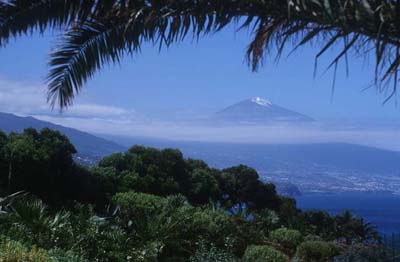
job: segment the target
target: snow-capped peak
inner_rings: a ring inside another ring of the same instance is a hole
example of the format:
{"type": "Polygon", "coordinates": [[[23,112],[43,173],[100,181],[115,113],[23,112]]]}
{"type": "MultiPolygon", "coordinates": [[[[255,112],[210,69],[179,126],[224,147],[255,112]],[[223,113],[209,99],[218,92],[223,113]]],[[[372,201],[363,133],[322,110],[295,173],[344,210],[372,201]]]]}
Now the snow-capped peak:
{"type": "Polygon", "coordinates": [[[272,106],[272,103],[268,100],[258,97],[253,97],[252,99],[251,97],[251,102],[253,102],[259,105],[264,106],[272,106]]]}

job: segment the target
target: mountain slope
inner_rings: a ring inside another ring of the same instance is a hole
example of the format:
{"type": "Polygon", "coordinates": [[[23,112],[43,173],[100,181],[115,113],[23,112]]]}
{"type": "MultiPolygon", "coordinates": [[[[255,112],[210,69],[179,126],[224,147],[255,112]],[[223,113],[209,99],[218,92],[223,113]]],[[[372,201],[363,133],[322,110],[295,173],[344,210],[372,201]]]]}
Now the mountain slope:
{"type": "Polygon", "coordinates": [[[300,170],[312,170],[317,172],[323,170],[339,170],[350,173],[359,172],[377,173],[383,176],[395,174],[400,177],[400,152],[385,150],[361,145],[341,143],[292,144],[246,144],[224,143],[184,143],[181,146],[185,152],[188,152],[191,156],[206,160],[214,166],[222,168],[227,166],[241,164],[246,164],[261,170],[271,171],[282,170],[290,170],[294,172],[300,172],[300,170]]]}
{"type": "Polygon", "coordinates": [[[260,124],[267,122],[307,122],[314,121],[311,117],[295,112],[273,104],[269,101],[259,97],[256,97],[239,102],[216,113],[213,118],[217,120],[229,122],[236,122],[260,124]]]}
{"type": "Polygon", "coordinates": [[[250,166],[257,169],[262,178],[268,181],[272,181],[278,185],[279,192],[291,195],[296,194],[296,187],[302,192],[393,192],[400,194],[400,152],[386,150],[360,145],[340,143],[296,144],[261,144],[227,143],[197,142],[182,141],[154,140],[143,138],[114,138],[113,139],[119,143],[126,145],[139,144],[160,148],[166,148],[171,147],[180,149],[186,157],[203,160],[213,167],[222,168],[243,164],[250,166]],[[290,186],[295,184],[295,188],[290,186]]]}
{"type": "Polygon", "coordinates": [[[69,137],[70,141],[74,144],[80,156],[88,157],[92,159],[97,159],[112,153],[125,150],[126,148],[118,144],[75,129],[66,127],[37,119],[32,117],[22,117],[7,113],[0,113],[0,130],[1,130],[7,133],[12,132],[22,132],[25,128],[29,128],[31,127],[40,130],[46,128],[57,130],[69,137]]]}
{"type": "Polygon", "coordinates": [[[282,170],[291,170],[295,172],[306,169],[313,170],[319,170],[323,169],[334,170],[341,170],[351,172],[365,172],[378,173],[383,175],[396,174],[400,177],[400,152],[353,144],[343,143],[322,143],[300,144],[261,144],[202,142],[180,141],[156,139],[142,138],[138,137],[134,138],[109,137],[109,139],[127,146],[138,144],[159,148],[177,148],[183,151],[185,156],[205,160],[214,167],[225,168],[234,165],[245,164],[261,170],[271,171],[282,170]]]}

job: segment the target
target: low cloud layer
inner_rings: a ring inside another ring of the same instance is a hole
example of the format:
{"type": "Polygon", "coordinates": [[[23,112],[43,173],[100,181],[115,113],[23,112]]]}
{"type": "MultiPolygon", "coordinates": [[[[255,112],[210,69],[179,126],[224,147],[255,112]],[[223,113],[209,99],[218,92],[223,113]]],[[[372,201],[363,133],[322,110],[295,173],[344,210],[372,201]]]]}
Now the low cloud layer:
{"type": "Polygon", "coordinates": [[[357,128],[354,126],[347,128],[339,126],[332,128],[332,123],[328,124],[324,123],[297,126],[293,125],[261,126],[231,126],[217,127],[167,122],[153,122],[149,121],[146,123],[129,120],[118,120],[90,119],[90,121],[74,118],[39,117],[41,119],[95,133],[132,137],[144,137],[177,140],[213,142],[233,142],[237,143],[278,144],[319,143],[337,142],[342,143],[351,143],[382,148],[392,150],[400,151],[400,132],[399,128],[393,127],[390,128],[386,127],[382,128],[361,126],[357,128]]]}
{"type": "Polygon", "coordinates": [[[12,113],[20,115],[30,115],[46,117],[61,118],[96,119],[128,119],[139,118],[134,109],[128,109],[116,106],[112,106],[90,103],[80,102],[69,108],[65,111],[61,113],[56,110],[52,110],[50,106],[46,101],[46,88],[40,85],[33,85],[22,82],[18,82],[0,79],[0,111],[12,113]]]}
{"type": "Polygon", "coordinates": [[[117,135],[131,137],[144,136],[164,139],[221,142],[256,143],[313,143],[336,142],[353,143],[400,151],[400,126],[395,123],[387,122],[381,125],[376,122],[360,123],[338,121],[328,122],[318,122],[305,125],[231,126],[223,125],[216,126],[200,124],[195,122],[190,123],[182,123],[175,121],[169,121],[151,120],[139,114],[132,109],[123,108],[116,105],[111,106],[92,103],[79,102],[61,114],[57,111],[52,111],[46,101],[45,95],[46,91],[44,87],[0,79],[0,111],[23,115],[31,115],[39,119],[97,134],[117,135]]]}

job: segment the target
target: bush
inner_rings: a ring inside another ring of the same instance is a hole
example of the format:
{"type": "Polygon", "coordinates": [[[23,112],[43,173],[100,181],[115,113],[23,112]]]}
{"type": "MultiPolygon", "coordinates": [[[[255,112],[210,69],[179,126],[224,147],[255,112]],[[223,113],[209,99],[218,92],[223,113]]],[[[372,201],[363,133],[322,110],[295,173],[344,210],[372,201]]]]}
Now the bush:
{"type": "Polygon", "coordinates": [[[204,241],[200,241],[197,249],[195,255],[190,258],[190,262],[206,262],[204,261],[211,262],[232,262],[237,261],[234,255],[229,252],[220,249],[216,247],[213,243],[209,244],[204,241]]]}
{"type": "Polygon", "coordinates": [[[160,255],[164,246],[164,244],[160,242],[156,241],[152,241],[142,246],[133,248],[133,249],[131,253],[132,254],[127,257],[127,261],[138,262],[158,262],[158,258],[160,255]]]}
{"type": "Polygon", "coordinates": [[[51,214],[47,211],[47,207],[41,200],[31,197],[25,199],[21,199],[13,203],[13,212],[8,214],[4,226],[6,229],[3,233],[26,244],[39,246],[46,249],[49,249],[56,246],[60,247],[61,246],[71,244],[71,236],[72,237],[70,224],[69,220],[71,216],[69,212],[62,211],[55,214],[51,214]]]}
{"type": "Polygon", "coordinates": [[[336,245],[332,243],[320,241],[308,241],[304,242],[298,246],[296,256],[300,261],[309,262],[322,262],[331,260],[334,257],[340,254],[340,248],[336,245]]]}
{"type": "Polygon", "coordinates": [[[243,262],[285,262],[289,261],[288,257],[283,254],[282,252],[278,251],[273,248],[269,246],[251,246],[249,247],[248,247],[245,253],[243,258],[243,262]]]}
{"type": "Polygon", "coordinates": [[[53,262],[52,260],[45,250],[34,247],[30,250],[17,241],[6,240],[0,244],[0,261],[3,262],[53,262]]]}
{"type": "Polygon", "coordinates": [[[209,241],[210,240],[218,241],[219,237],[222,242],[226,236],[233,235],[236,233],[236,228],[231,217],[222,211],[218,210],[196,208],[192,214],[191,213],[190,222],[188,222],[188,226],[190,226],[190,231],[195,235],[201,235],[205,238],[209,237],[209,241]]]}
{"type": "Polygon", "coordinates": [[[29,248],[19,242],[11,240],[5,237],[0,237],[0,261],[3,262],[86,262],[88,261],[70,251],[66,251],[57,248],[47,251],[44,249],[38,248],[35,246],[29,248]]]}
{"type": "Polygon", "coordinates": [[[281,245],[283,248],[292,250],[294,251],[299,244],[303,241],[303,238],[300,232],[296,230],[292,230],[284,228],[280,228],[271,232],[270,237],[273,241],[281,245]]]}
{"type": "Polygon", "coordinates": [[[309,234],[310,235],[306,235],[304,238],[304,241],[322,241],[323,239],[321,237],[317,235],[309,234]]]}
{"type": "Polygon", "coordinates": [[[137,216],[148,215],[152,215],[157,214],[160,210],[166,203],[166,199],[164,198],[153,195],[141,193],[131,192],[124,193],[118,193],[112,198],[113,204],[117,205],[121,208],[121,212],[129,216],[133,215],[137,216]]]}
{"type": "Polygon", "coordinates": [[[279,216],[278,215],[275,211],[267,209],[263,209],[258,211],[254,214],[254,221],[257,225],[257,229],[261,231],[267,235],[271,232],[271,230],[279,228],[280,220],[279,216]]]}
{"type": "Polygon", "coordinates": [[[48,252],[52,259],[52,262],[86,262],[88,261],[70,251],[66,251],[59,249],[53,249],[48,252]]]}
{"type": "Polygon", "coordinates": [[[394,259],[390,255],[390,251],[382,247],[373,245],[367,246],[359,244],[360,245],[355,245],[350,247],[342,254],[334,259],[335,262],[374,262],[387,261],[391,261],[394,259]]]}

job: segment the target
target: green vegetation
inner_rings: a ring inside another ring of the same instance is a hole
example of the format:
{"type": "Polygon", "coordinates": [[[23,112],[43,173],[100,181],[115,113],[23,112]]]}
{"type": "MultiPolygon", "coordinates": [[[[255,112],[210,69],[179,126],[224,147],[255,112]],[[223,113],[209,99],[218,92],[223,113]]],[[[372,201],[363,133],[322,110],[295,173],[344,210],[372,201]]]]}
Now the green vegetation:
{"type": "Polygon", "coordinates": [[[249,246],[246,251],[243,258],[243,262],[287,262],[289,259],[281,252],[269,246],[249,246]]]}
{"type": "Polygon", "coordinates": [[[378,246],[379,237],[372,226],[348,212],[335,216],[319,211],[302,212],[296,208],[295,200],[280,196],[276,193],[274,185],[262,182],[254,169],[246,166],[237,166],[221,170],[212,168],[201,160],[185,159],[180,151],[171,149],[159,150],[135,145],[126,152],[111,155],[101,160],[96,167],[79,167],[73,160],[74,148],[66,137],[58,132],[47,129],[40,131],[28,129],[21,134],[12,133],[8,135],[0,133],[0,191],[4,197],[0,199],[0,261],[20,262],[24,261],[101,261],[189,261],[193,262],[286,261],[293,259],[304,261],[330,261],[334,256],[337,262],[364,256],[380,261],[388,254],[378,246]]]}
{"type": "Polygon", "coordinates": [[[336,244],[320,241],[308,241],[300,244],[297,251],[297,257],[301,260],[299,261],[310,262],[320,262],[329,261],[334,257],[340,254],[340,249],[336,244]]]}
{"type": "Polygon", "coordinates": [[[298,231],[296,230],[292,230],[284,228],[280,228],[271,232],[270,237],[271,240],[287,250],[287,252],[293,253],[295,252],[298,245],[303,242],[303,238],[302,234],[298,231]]]}
{"type": "Polygon", "coordinates": [[[29,248],[18,242],[8,239],[2,239],[0,245],[0,261],[5,262],[17,262],[21,261],[28,262],[85,262],[88,261],[79,256],[74,254],[70,251],[66,252],[58,249],[54,249],[49,251],[33,246],[34,247],[29,248]]]}

